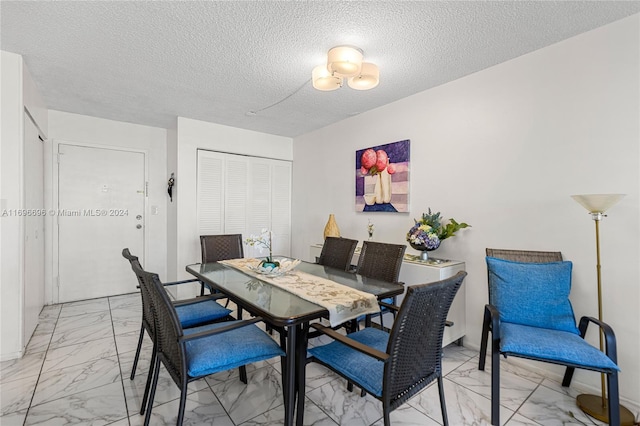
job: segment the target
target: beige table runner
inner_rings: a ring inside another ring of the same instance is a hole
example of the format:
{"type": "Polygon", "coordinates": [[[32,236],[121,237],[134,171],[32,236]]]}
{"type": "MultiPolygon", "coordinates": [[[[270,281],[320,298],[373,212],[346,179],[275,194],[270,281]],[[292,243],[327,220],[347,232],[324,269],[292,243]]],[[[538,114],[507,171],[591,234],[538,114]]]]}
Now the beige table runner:
{"type": "Polygon", "coordinates": [[[260,279],[311,302],[326,308],[329,312],[329,320],[332,327],[336,326],[365,314],[372,314],[381,312],[376,297],[369,293],[363,292],[330,280],[300,271],[294,270],[284,275],[272,277],[262,274],[252,269],[258,266],[260,259],[244,258],[220,261],[221,263],[239,270],[246,274],[260,279]]]}

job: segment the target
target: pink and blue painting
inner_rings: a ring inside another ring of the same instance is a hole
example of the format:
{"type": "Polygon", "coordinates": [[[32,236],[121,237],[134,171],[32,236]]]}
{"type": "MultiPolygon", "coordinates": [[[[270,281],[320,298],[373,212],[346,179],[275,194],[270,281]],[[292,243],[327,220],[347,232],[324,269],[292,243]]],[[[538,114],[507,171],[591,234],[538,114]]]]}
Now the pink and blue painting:
{"type": "Polygon", "coordinates": [[[410,140],[404,140],[387,144],[370,147],[356,151],[356,191],[355,198],[356,212],[396,212],[405,213],[409,212],[409,176],[410,154],[410,140]]]}

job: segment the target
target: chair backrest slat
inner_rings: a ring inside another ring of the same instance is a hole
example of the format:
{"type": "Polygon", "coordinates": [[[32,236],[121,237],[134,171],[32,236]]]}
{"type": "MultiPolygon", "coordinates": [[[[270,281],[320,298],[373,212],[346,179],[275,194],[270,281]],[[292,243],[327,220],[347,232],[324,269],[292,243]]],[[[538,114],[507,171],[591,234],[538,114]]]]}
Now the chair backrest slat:
{"type": "Polygon", "coordinates": [[[144,271],[138,271],[142,278],[145,287],[148,291],[151,297],[156,330],[156,341],[158,354],[163,358],[163,364],[177,385],[180,386],[186,373],[184,360],[185,356],[185,350],[183,345],[179,344],[179,340],[183,335],[183,331],[179,319],[166,291],[157,274],[144,271]]]}
{"type": "Polygon", "coordinates": [[[441,372],[442,343],[447,315],[455,296],[467,273],[461,270],[454,276],[438,282],[409,286],[406,294],[391,331],[387,351],[391,358],[385,367],[383,398],[388,398],[391,409],[396,408],[409,399],[437,377],[441,372]]]}
{"type": "Polygon", "coordinates": [[[397,284],[406,246],[393,244],[365,241],[364,240],[357,267],[357,273],[364,276],[397,284]]]}
{"type": "Polygon", "coordinates": [[[329,237],[331,236],[325,238],[321,253],[318,262],[319,264],[347,271],[351,268],[350,267],[354,252],[359,241],[351,239],[338,237],[329,237]]]}
{"type": "Polygon", "coordinates": [[[130,253],[130,249],[126,248],[122,252],[123,257],[129,260],[131,267],[137,278],[139,285],[141,294],[142,306],[142,323],[144,327],[149,334],[150,337],[153,341],[155,338],[155,325],[153,319],[152,304],[151,297],[148,290],[144,284],[141,273],[143,270],[138,257],[130,253]]]}
{"type": "Polygon", "coordinates": [[[486,256],[513,261],[531,263],[545,263],[561,261],[563,260],[561,252],[534,251],[499,249],[486,248],[486,256]]]}
{"type": "Polygon", "coordinates": [[[221,235],[201,235],[200,238],[201,245],[202,263],[216,262],[216,261],[232,259],[243,258],[244,254],[241,234],[223,234],[221,235]]]}

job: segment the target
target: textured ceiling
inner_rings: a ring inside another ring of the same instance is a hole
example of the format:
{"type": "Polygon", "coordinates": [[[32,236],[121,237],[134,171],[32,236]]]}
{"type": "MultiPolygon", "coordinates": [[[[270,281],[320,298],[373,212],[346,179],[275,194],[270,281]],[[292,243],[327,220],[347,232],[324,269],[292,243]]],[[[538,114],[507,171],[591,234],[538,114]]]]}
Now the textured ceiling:
{"type": "Polygon", "coordinates": [[[52,109],[170,129],[179,116],[280,135],[293,137],[483,69],[639,12],[640,1],[498,1],[494,2],[332,1],[204,1],[79,1],[5,1],[0,1],[1,49],[22,55],[48,107],[52,109]],[[326,60],[327,49],[343,43],[363,48],[365,59],[380,66],[380,86],[369,91],[356,91],[347,87],[331,92],[314,91],[310,82],[311,69],[326,60]],[[259,111],[285,98],[278,105],[259,111]]]}

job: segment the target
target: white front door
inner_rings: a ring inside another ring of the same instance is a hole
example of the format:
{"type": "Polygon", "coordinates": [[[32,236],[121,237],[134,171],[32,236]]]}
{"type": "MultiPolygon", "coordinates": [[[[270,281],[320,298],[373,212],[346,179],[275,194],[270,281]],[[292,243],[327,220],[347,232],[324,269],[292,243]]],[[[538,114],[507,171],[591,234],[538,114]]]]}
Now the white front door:
{"type": "Polygon", "coordinates": [[[145,159],[143,153],[120,150],[63,144],[59,144],[58,189],[58,303],[128,293],[136,291],[136,279],[127,261],[121,255],[122,249],[126,247],[144,263],[145,201],[145,159]]]}

